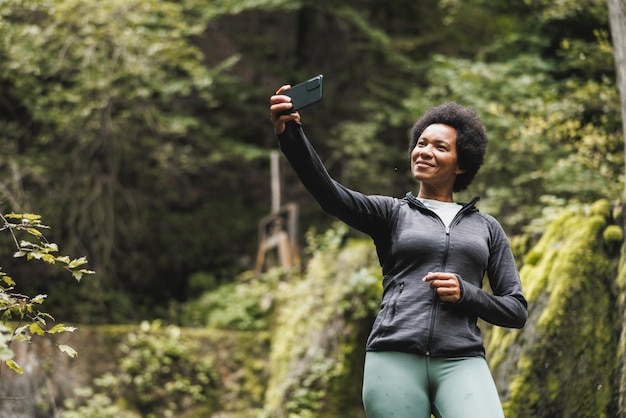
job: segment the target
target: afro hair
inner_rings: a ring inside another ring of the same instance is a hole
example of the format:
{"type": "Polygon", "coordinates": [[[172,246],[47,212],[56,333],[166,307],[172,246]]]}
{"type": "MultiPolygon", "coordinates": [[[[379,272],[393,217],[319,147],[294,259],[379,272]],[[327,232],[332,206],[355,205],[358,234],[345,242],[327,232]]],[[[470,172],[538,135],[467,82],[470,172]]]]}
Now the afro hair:
{"type": "Polygon", "coordinates": [[[456,143],[459,167],[465,172],[458,175],[453,187],[454,193],[464,190],[470,185],[479,169],[483,165],[488,139],[484,125],[473,108],[465,107],[455,102],[447,102],[427,110],[415,123],[410,131],[409,144],[409,158],[420,136],[427,127],[433,124],[443,124],[453,127],[457,134],[456,143]]]}

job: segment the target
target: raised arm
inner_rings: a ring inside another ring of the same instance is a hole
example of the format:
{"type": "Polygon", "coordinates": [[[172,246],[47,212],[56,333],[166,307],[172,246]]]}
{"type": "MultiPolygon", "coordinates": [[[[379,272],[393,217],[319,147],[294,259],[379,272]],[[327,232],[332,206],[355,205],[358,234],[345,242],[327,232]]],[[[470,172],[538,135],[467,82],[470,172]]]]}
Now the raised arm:
{"type": "Polygon", "coordinates": [[[292,107],[291,100],[288,96],[279,94],[289,89],[289,85],[284,85],[270,99],[271,120],[275,128],[281,150],[304,185],[318,202],[323,210],[359,230],[370,235],[375,239],[387,228],[386,221],[397,200],[386,196],[368,196],[345,187],[331,177],[310,142],[307,138],[300,123],[300,115],[297,111],[289,114],[281,114],[292,107]]]}

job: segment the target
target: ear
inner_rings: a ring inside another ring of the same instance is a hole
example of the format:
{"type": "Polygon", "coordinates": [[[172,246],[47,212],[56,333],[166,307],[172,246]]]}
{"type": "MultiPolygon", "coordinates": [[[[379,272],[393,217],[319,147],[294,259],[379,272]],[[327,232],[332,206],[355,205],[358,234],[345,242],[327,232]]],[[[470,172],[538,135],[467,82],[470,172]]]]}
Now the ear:
{"type": "Polygon", "coordinates": [[[462,169],[459,167],[458,166],[455,172],[455,174],[460,175],[458,174],[462,174],[466,172],[466,170],[462,169]]]}

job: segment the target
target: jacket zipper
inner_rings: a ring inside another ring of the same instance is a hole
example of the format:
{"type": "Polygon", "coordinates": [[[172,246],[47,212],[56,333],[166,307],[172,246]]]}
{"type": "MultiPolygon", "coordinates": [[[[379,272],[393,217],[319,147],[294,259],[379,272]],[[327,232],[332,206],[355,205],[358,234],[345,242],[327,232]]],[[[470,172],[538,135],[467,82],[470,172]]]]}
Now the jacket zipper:
{"type": "MultiPolygon", "coordinates": [[[[431,305],[431,311],[429,329],[429,333],[425,355],[430,356],[431,352],[434,333],[435,324],[437,319],[438,309],[440,302],[440,300],[435,291],[433,289],[432,294],[433,301],[431,305]]],[[[444,253],[441,266],[441,271],[445,271],[449,251],[450,235],[450,228],[445,226],[445,236],[444,253]]]]}
{"type": "MultiPolygon", "coordinates": [[[[450,226],[445,226],[441,218],[437,217],[444,227],[445,235],[444,252],[441,265],[441,271],[443,272],[446,270],[450,244],[450,233],[451,227],[457,223],[464,214],[464,213],[469,205],[460,210],[450,223],[450,226]]],[[[441,303],[439,298],[433,289],[433,303],[432,303],[429,328],[429,333],[425,355],[430,356],[431,355],[432,345],[434,334],[434,330],[437,318],[439,304],[441,303]]],[[[435,215],[435,212],[430,211],[435,215]]]]}

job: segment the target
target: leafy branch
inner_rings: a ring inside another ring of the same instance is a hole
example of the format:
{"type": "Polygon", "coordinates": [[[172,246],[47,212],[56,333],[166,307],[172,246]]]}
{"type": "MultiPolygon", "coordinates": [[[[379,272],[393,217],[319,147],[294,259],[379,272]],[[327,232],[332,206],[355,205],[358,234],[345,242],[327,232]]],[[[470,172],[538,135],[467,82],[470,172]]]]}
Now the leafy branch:
{"type": "MultiPolygon", "coordinates": [[[[39,309],[48,295],[40,294],[33,297],[15,292],[16,282],[0,266],[0,362],[4,362],[8,367],[21,375],[24,371],[13,359],[15,354],[10,347],[11,342],[30,342],[33,336],[41,336],[66,332],[73,332],[76,328],[63,324],[59,324],[49,327],[47,322],[54,321],[54,316],[39,309]]],[[[59,250],[57,245],[48,241],[42,231],[51,228],[42,223],[40,215],[24,213],[20,214],[14,213],[0,214],[0,232],[7,231],[10,235],[17,250],[13,256],[17,258],[23,258],[27,261],[39,260],[51,265],[60,266],[71,274],[76,281],[80,282],[83,276],[96,273],[84,267],[88,262],[85,256],[75,259],[62,255],[57,255],[59,250]]],[[[58,348],[71,357],[75,357],[77,353],[71,346],[60,344],[58,348]]]]}

